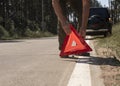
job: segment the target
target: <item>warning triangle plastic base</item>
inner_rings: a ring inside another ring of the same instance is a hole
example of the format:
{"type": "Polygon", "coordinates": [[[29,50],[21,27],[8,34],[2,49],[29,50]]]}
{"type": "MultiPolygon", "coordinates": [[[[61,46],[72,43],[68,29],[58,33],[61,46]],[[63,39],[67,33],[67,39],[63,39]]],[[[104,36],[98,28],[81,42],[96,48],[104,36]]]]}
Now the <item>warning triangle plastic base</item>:
{"type": "Polygon", "coordinates": [[[60,51],[60,56],[72,55],[73,54],[78,54],[87,52],[92,51],[92,50],[82,37],[78,35],[78,34],[72,25],[70,25],[71,32],[70,35],[67,35],[64,40],[61,52],[60,51]]]}

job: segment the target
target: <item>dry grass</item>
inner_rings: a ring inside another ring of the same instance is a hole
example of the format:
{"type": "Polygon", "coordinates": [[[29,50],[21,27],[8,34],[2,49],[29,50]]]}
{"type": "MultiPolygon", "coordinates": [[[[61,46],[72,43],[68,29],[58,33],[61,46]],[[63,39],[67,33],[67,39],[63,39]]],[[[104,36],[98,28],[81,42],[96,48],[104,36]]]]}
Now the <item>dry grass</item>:
{"type": "Polygon", "coordinates": [[[107,58],[111,58],[113,59],[110,63],[114,65],[100,65],[102,70],[102,77],[104,80],[104,82],[105,86],[120,86],[120,23],[118,24],[113,26],[113,32],[112,36],[110,36],[108,37],[95,40],[94,41],[95,48],[98,54],[99,55],[106,59],[107,58]]]}
{"type": "Polygon", "coordinates": [[[106,50],[105,52],[111,56],[115,57],[120,60],[120,23],[118,23],[118,24],[113,26],[113,34],[112,35],[105,38],[99,39],[98,42],[99,40],[98,45],[99,46],[107,49],[106,50]]]}

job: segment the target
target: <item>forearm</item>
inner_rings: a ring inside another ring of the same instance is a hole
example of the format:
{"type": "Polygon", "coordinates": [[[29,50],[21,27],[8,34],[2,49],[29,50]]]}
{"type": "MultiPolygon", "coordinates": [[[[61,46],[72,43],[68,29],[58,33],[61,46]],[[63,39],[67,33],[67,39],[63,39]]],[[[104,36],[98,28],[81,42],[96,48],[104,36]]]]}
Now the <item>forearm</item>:
{"type": "Polygon", "coordinates": [[[82,28],[86,29],[88,21],[89,13],[90,3],[89,5],[89,0],[83,0],[83,5],[82,18],[82,23],[81,28],[82,28]]]}
{"type": "Polygon", "coordinates": [[[59,3],[59,0],[52,0],[52,4],[55,12],[58,18],[58,20],[62,23],[60,24],[64,24],[67,20],[63,14],[63,12],[59,3]]]}
{"type": "Polygon", "coordinates": [[[52,0],[52,4],[55,12],[57,16],[59,21],[60,21],[61,24],[63,29],[68,36],[71,32],[70,28],[69,27],[69,23],[68,23],[66,18],[63,14],[63,12],[59,2],[59,0],[52,0]]]}

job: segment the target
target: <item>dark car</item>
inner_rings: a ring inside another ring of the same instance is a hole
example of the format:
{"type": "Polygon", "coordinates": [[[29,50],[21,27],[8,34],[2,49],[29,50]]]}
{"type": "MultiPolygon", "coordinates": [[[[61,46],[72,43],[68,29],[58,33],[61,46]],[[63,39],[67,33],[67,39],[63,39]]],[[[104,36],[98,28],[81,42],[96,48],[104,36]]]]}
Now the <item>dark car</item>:
{"type": "Polygon", "coordinates": [[[110,16],[110,14],[107,8],[90,8],[90,12],[89,17],[87,28],[87,35],[104,35],[105,37],[109,34],[112,34],[112,22],[110,16]]]}

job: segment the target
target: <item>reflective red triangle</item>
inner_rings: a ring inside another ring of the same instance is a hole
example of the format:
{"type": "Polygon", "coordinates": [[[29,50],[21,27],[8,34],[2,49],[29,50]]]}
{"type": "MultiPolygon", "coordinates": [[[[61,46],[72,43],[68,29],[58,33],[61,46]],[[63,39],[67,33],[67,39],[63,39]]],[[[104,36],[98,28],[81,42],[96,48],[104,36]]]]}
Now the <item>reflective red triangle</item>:
{"type": "Polygon", "coordinates": [[[78,35],[78,34],[72,25],[70,25],[71,32],[70,35],[67,35],[63,43],[62,49],[60,53],[60,56],[62,56],[74,54],[78,54],[90,51],[92,51],[92,50],[82,37],[78,35]]]}

